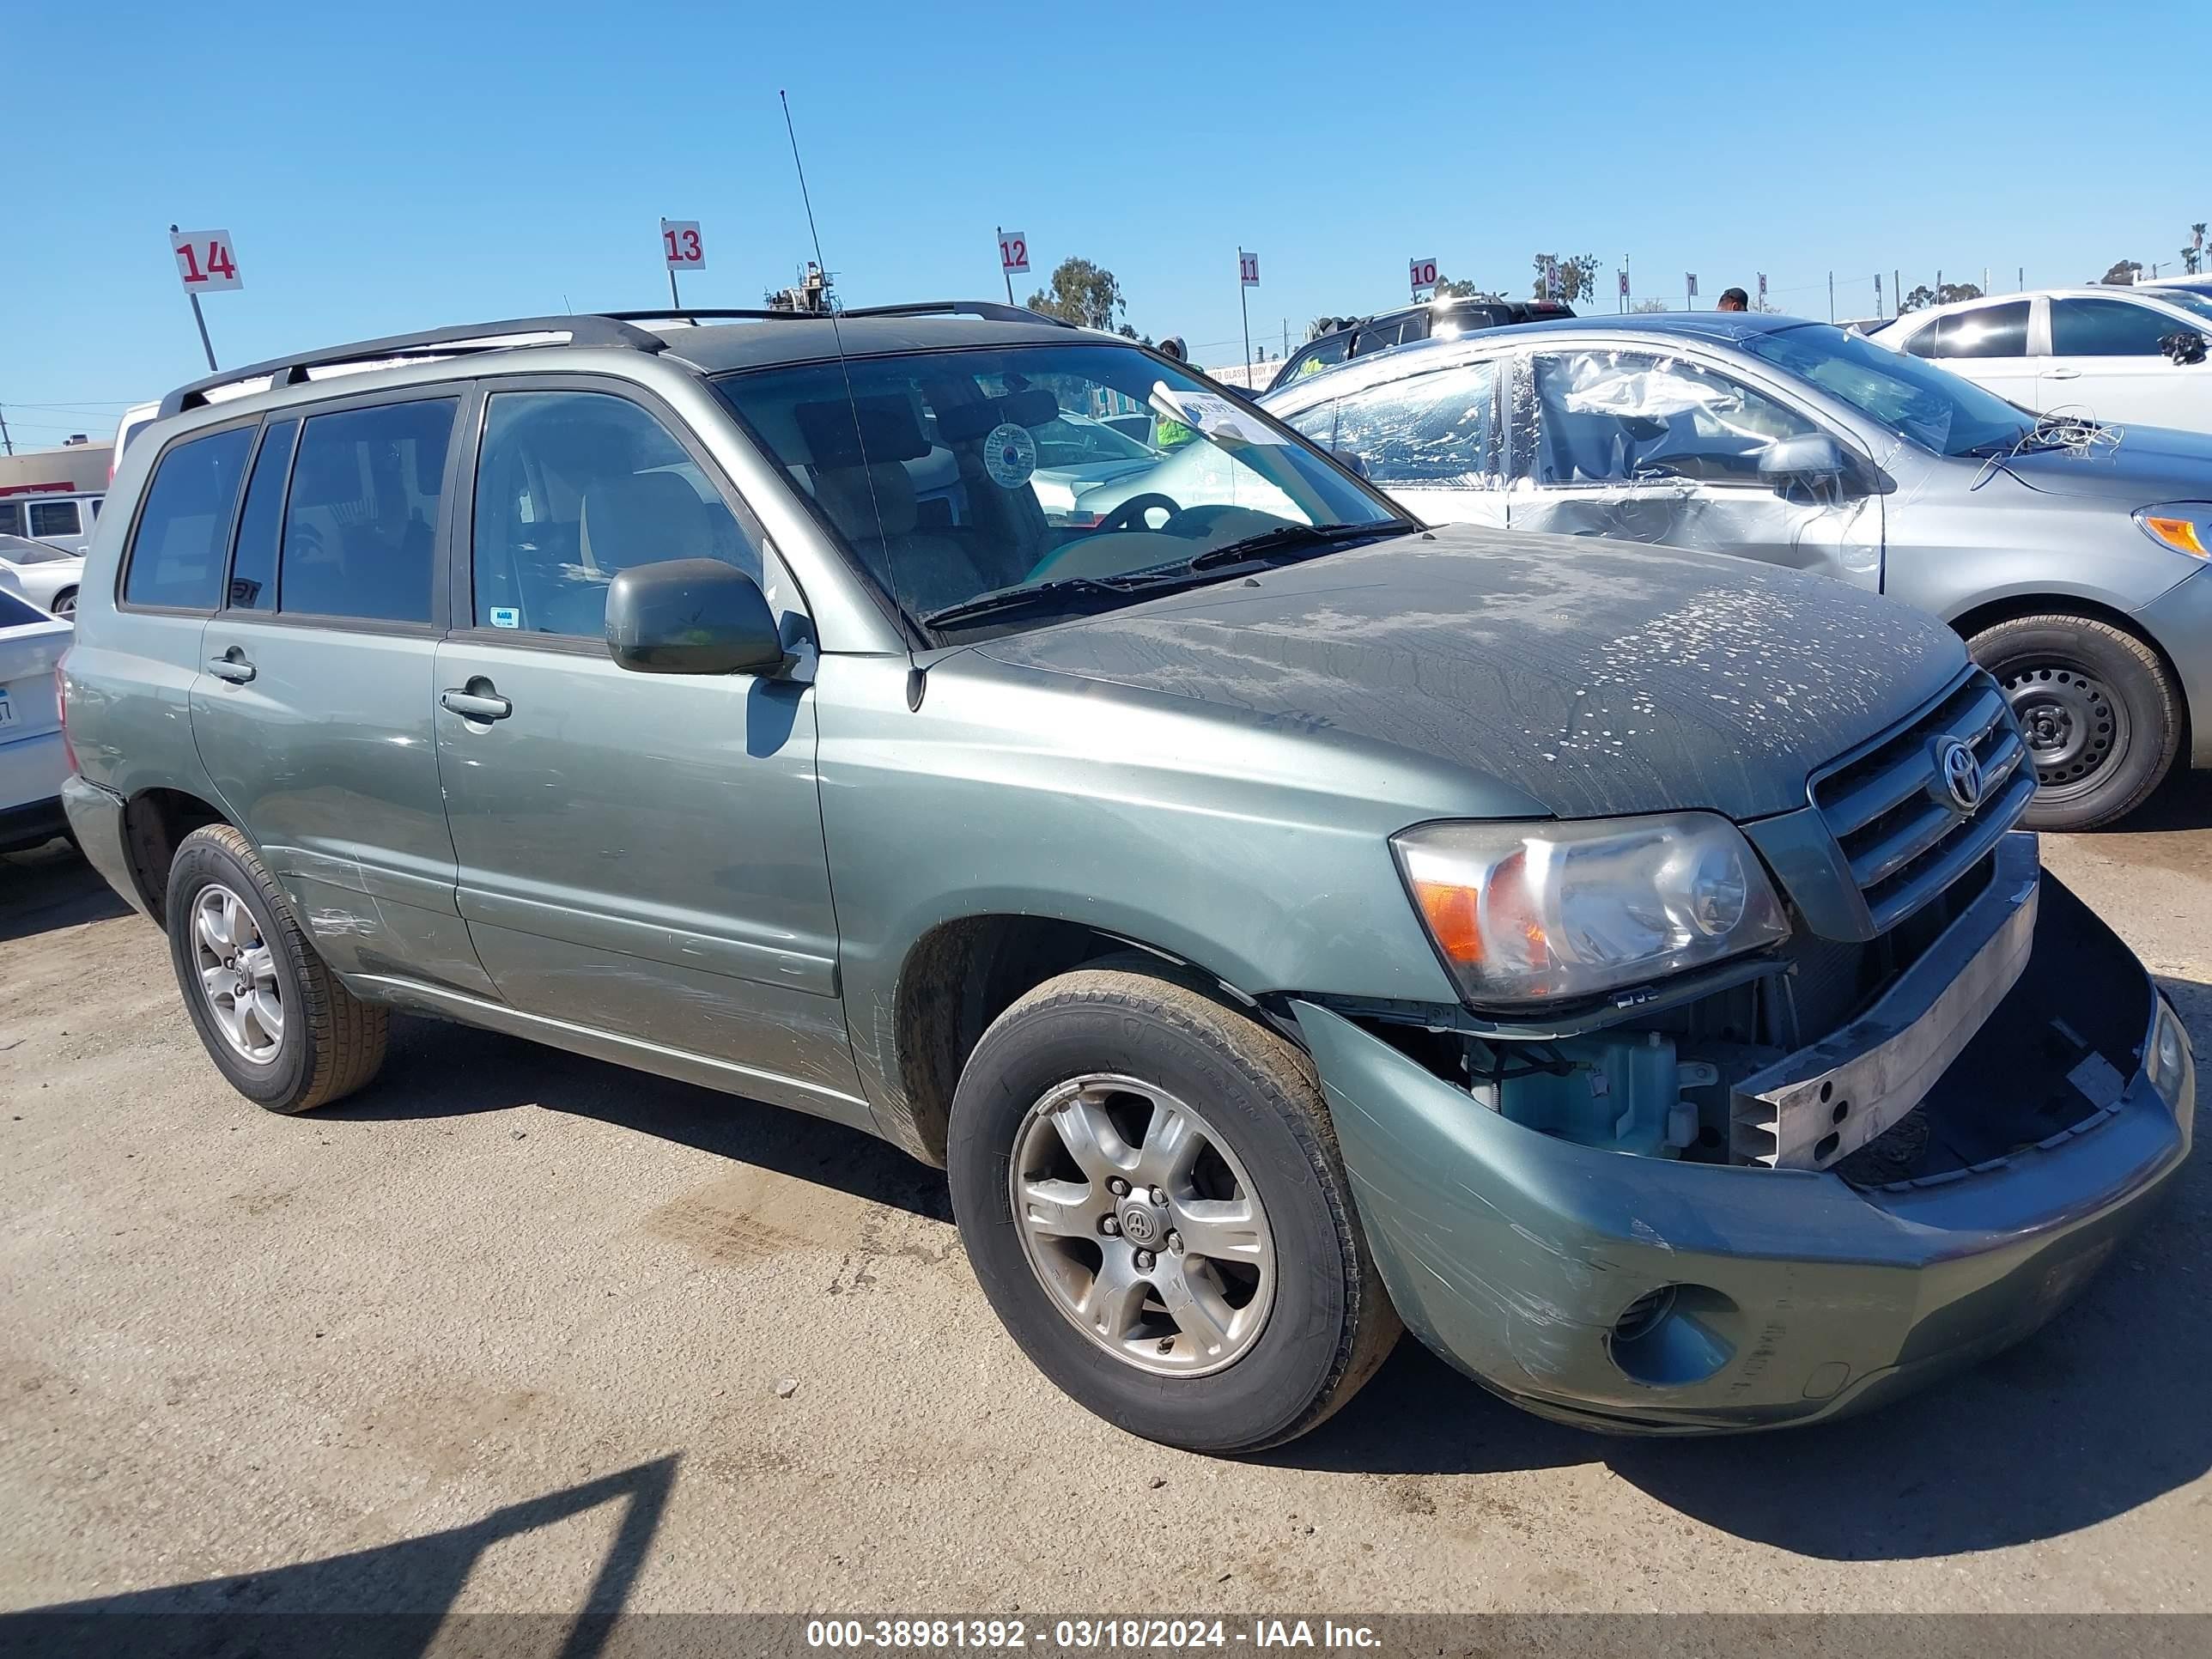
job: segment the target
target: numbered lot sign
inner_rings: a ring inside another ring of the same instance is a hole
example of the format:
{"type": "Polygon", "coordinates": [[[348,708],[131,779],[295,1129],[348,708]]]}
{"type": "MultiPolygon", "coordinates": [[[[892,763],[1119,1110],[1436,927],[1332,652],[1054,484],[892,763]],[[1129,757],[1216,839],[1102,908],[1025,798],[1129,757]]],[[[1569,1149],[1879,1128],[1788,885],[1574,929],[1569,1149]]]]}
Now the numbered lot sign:
{"type": "Polygon", "coordinates": [[[1411,288],[1416,294],[1425,289],[1432,289],[1437,286],[1438,280],[1437,261],[1433,258],[1415,258],[1409,262],[1409,272],[1411,288]]]}
{"type": "Polygon", "coordinates": [[[1259,261],[1256,252],[1239,251],[1240,283],[1246,287],[1260,285],[1259,261]]]}
{"type": "Polygon", "coordinates": [[[699,222],[664,220],[660,222],[665,259],[667,269],[673,271],[704,270],[705,261],[699,222]]]}
{"type": "Polygon", "coordinates": [[[171,232],[171,240],[182,283],[191,293],[239,289],[242,287],[231,236],[227,229],[171,232]]]}
{"type": "Polygon", "coordinates": [[[1026,274],[1030,269],[1025,232],[1001,230],[999,234],[999,249],[1003,273],[1009,274],[1026,274]]]}

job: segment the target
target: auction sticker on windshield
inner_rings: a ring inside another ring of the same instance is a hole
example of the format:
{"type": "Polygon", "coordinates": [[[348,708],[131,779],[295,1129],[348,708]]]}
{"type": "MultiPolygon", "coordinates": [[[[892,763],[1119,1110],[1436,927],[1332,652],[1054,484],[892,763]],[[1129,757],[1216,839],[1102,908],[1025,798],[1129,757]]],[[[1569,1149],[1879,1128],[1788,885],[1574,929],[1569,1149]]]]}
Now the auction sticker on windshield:
{"type": "Polygon", "coordinates": [[[1288,441],[1256,416],[1241,410],[1229,398],[1218,393],[1171,390],[1162,381],[1155,384],[1152,399],[1154,407],[1171,414],[1212,441],[1231,444],[1285,446],[1288,441]]]}
{"type": "Polygon", "coordinates": [[[1027,483],[1036,467],[1036,449],[1034,437],[1025,428],[1012,422],[1005,422],[994,428],[986,440],[983,451],[984,465],[990,478],[1002,489],[1012,490],[1027,483]]]}

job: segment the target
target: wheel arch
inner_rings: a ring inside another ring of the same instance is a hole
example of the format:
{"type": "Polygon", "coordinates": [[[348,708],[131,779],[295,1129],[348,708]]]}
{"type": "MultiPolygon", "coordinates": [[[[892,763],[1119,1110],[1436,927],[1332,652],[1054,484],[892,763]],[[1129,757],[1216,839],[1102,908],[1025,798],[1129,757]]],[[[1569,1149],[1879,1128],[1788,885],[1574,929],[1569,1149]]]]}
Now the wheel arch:
{"type": "Polygon", "coordinates": [[[166,929],[167,876],[180,842],[194,830],[215,823],[238,827],[219,807],[190,793],[164,787],[142,790],[125,804],[123,817],[124,842],[131,875],[149,915],[166,929]]]}
{"type": "Polygon", "coordinates": [[[1303,1045],[1286,1009],[1274,1009],[1200,963],[1144,939],[1052,916],[986,912],[945,921],[929,928],[908,947],[901,960],[892,994],[890,1066],[884,1082],[895,1098],[877,1109],[885,1133],[903,1149],[933,1164],[944,1164],[951,1097],[968,1058],[990,1024],[1020,996],[1061,974],[1115,958],[1193,989],[1303,1045]]]}

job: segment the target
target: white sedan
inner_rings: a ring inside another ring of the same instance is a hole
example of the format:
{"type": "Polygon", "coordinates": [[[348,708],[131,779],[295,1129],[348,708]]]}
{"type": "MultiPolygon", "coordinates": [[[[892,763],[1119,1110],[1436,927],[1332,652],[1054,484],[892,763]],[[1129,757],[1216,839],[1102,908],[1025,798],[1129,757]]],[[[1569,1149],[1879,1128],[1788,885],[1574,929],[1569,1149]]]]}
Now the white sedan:
{"type": "Polygon", "coordinates": [[[83,555],[43,541],[9,534],[0,534],[0,590],[15,592],[58,617],[72,617],[84,566],[83,555]]]}
{"type": "Polygon", "coordinates": [[[2212,433],[2212,298],[2177,287],[2134,289],[2096,286],[1985,297],[1909,313],[1869,335],[1878,343],[1931,361],[2027,410],[2045,413],[2078,413],[2102,422],[2212,433]]]}
{"type": "Polygon", "coordinates": [[[0,853],[39,845],[66,831],[59,795],[69,766],[58,692],[57,667],[74,634],[72,626],[7,592],[0,591],[0,853]]]}

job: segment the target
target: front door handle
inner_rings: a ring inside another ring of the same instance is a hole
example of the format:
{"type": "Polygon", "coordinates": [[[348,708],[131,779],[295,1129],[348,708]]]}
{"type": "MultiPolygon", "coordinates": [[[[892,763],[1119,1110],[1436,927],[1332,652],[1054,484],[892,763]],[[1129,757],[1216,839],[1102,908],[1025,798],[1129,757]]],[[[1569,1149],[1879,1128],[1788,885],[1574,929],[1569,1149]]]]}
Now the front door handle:
{"type": "Polygon", "coordinates": [[[243,684],[254,680],[258,672],[254,665],[246,659],[239,647],[234,647],[222,656],[210,659],[207,665],[209,672],[222,679],[233,684],[243,684]]]}
{"type": "Polygon", "coordinates": [[[2055,380],[2071,380],[2079,378],[2082,371],[2076,368],[2063,367],[2049,370],[2049,378],[2055,380]]]}
{"type": "Polygon", "coordinates": [[[465,688],[444,690],[441,694],[441,703],[446,709],[471,720],[489,722],[508,717],[512,711],[510,700],[496,695],[491,681],[480,677],[471,678],[465,688]]]}

